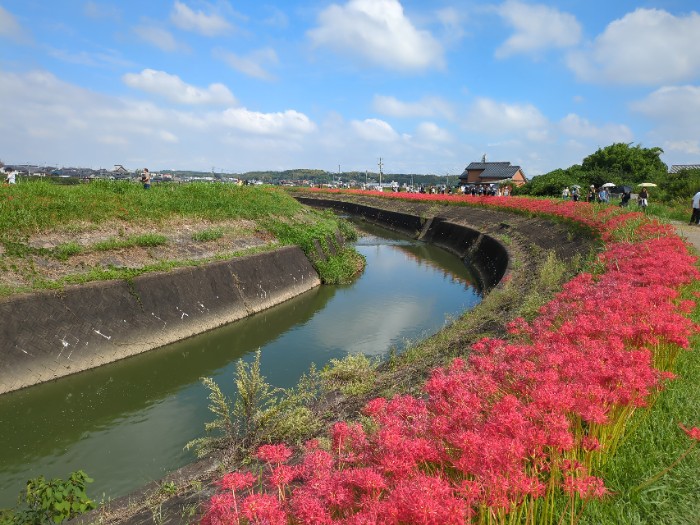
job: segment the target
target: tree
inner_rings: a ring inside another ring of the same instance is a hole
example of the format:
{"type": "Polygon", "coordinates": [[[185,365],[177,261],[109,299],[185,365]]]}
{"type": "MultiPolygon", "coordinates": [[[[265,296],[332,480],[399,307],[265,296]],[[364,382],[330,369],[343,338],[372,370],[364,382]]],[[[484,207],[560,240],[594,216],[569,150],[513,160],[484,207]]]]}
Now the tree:
{"type": "Polygon", "coordinates": [[[579,182],[569,169],[558,169],[551,172],[533,177],[527,184],[515,190],[514,194],[524,194],[534,196],[560,196],[564,187],[568,187],[579,182]]]}
{"type": "MultiPolygon", "coordinates": [[[[598,150],[584,159],[582,165],[583,172],[597,173],[602,182],[606,175],[611,179],[616,179],[620,182],[631,184],[643,182],[653,182],[661,179],[666,176],[668,169],[667,165],[660,160],[660,155],[664,152],[660,147],[643,148],[639,145],[631,146],[631,143],[616,143],[598,150]]],[[[607,182],[614,182],[614,180],[608,180],[607,182]]]]}

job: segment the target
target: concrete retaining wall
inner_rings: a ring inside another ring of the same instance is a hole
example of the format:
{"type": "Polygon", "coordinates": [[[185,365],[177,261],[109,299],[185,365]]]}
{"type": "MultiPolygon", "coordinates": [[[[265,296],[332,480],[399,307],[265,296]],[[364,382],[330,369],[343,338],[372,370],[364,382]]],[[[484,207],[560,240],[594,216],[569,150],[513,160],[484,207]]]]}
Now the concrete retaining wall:
{"type": "Polygon", "coordinates": [[[47,292],[3,299],[0,306],[0,394],[95,367],[174,342],[239,319],[284,301],[320,285],[318,274],[302,251],[296,247],[287,247],[276,251],[159,274],[148,274],[135,278],[132,282],[120,281],[99,282],[68,288],[60,292],[47,292]]]}
{"type": "Polygon", "coordinates": [[[428,218],[409,213],[393,211],[346,201],[316,197],[295,196],[295,198],[306,205],[333,209],[353,215],[434,244],[452,252],[463,260],[478,282],[479,288],[488,291],[500,281],[508,268],[509,258],[506,248],[492,237],[474,228],[436,216],[428,218]]]}

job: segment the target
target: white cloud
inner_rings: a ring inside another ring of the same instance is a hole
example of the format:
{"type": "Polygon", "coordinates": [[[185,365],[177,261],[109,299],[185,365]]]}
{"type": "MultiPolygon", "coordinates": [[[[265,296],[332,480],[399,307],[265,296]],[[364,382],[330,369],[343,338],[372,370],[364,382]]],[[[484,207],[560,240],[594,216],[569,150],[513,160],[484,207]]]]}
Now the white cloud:
{"type": "Polygon", "coordinates": [[[515,133],[527,133],[534,139],[541,140],[545,137],[546,131],[549,125],[548,121],[536,107],[530,104],[508,104],[485,98],[477,98],[469,110],[465,125],[469,130],[495,135],[511,135],[515,133]]]}
{"type": "Polygon", "coordinates": [[[140,25],[133,28],[134,33],[142,40],[151,44],[163,51],[170,52],[187,49],[186,45],[176,39],[170,32],[165,29],[158,27],[146,25],[140,25]]]}
{"type": "Polygon", "coordinates": [[[698,156],[700,155],[700,140],[683,140],[681,141],[666,141],[663,146],[663,148],[666,153],[674,151],[675,152],[686,153],[684,154],[698,156]]]}
{"type": "Polygon", "coordinates": [[[429,117],[440,116],[444,118],[451,119],[454,115],[454,111],[448,102],[438,97],[426,97],[416,102],[403,102],[391,96],[375,95],[373,99],[373,108],[380,113],[388,116],[405,118],[416,117],[429,117]]]}
{"type": "Polygon", "coordinates": [[[533,5],[523,3],[517,0],[510,0],[498,7],[498,13],[505,19],[506,23],[515,29],[515,33],[502,44],[496,51],[496,57],[502,58],[517,54],[534,54],[552,47],[557,48],[569,47],[577,44],[581,37],[581,26],[573,15],[558,10],[541,4],[533,5]]]}
{"type": "Polygon", "coordinates": [[[351,127],[359,137],[366,141],[379,142],[392,142],[399,139],[398,133],[385,121],[378,119],[366,119],[362,121],[355,120],[351,122],[351,127]]]}
{"type": "Polygon", "coordinates": [[[700,86],[686,85],[682,86],[668,86],[660,88],[641,100],[633,102],[630,106],[631,110],[648,118],[653,122],[654,127],[649,134],[654,141],[661,141],[662,148],[697,155],[697,146],[700,133],[700,86]]]}
{"type": "Polygon", "coordinates": [[[226,63],[232,68],[248,76],[265,80],[269,80],[274,77],[264,68],[265,64],[270,64],[274,65],[278,63],[278,58],[276,52],[271,48],[263,48],[252,52],[246,56],[241,56],[231,52],[225,51],[216,51],[213,53],[226,63]]]}
{"type": "Polygon", "coordinates": [[[236,99],[227,87],[219,83],[212,84],[206,89],[198,88],[185,83],[178,76],[151,69],[146,69],[137,74],[131,73],[123,75],[124,82],[130,87],[161,96],[175,103],[197,105],[203,104],[220,105],[232,105],[236,103],[236,99]]]}
{"type": "Polygon", "coordinates": [[[419,124],[416,130],[416,138],[422,141],[437,142],[452,142],[452,137],[449,132],[441,128],[433,122],[424,122],[419,124]]]}
{"type": "Polygon", "coordinates": [[[681,127],[696,126],[700,129],[700,86],[685,85],[683,86],[668,86],[659,88],[644,99],[631,103],[631,109],[657,121],[681,127]]]}
{"type": "Polygon", "coordinates": [[[8,11],[1,6],[0,7],[0,37],[7,38],[19,42],[24,42],[28,40],[26,31],[21,26],[15,17],[8,11]]]}
{"type": "Polygon", "coordinates": [[[562,132],[571,137],[579,139],[591,139],[601,144],[621,142],[631,142],[634,137],[633,132],[627,126],[618,124],[606,124],[601,127],[598,127],[592,124],[586,119],[574,114],[568,114],[565,118],[560,121],[559,126],[562,132]]]}
{"type": "Polygon", "coordinates": [[[221,117],[221,122],[226,126],[242,131],[259,135],[276,135],[282,137],[289,134],[299,134],[304,135],[315,131],[316,126],[307,116],[294,110],[272,113],[265,113],[250,111],[244,108],[231,108],[224,111],[221,117]]]}
{"type": "Polygon", "coordinates": [[[205,36],[214,36],[226,33],[233,29],[231,25],[225,18],[217,14],[206,14],[201,11],[195,12],[182,2],[176,1],[170,19],[178,27],[184,30],[196,32],[205,36]]]}
{"type": "Polygon", "coordinates": [[[567,61],[568,65],[580,79],[595,83],[658,85],[700,78],[700,46],[697,39],[700,34],[700,14],[694,12],[682,17],[677,17],[663,10],[640,8],[609,24],[587,49],[569,54],[567,61]]]}
{"type": "Polygon", "coordinates": [[[416,71],[444,67],[443,48],[429,32],[417,29],[405,15],[402,7],[398,0],[351,0],[343,6],[333,4],[319,14],[319,27],[309,31],[308,35],[316,47],[326,47],[345,54],[358,56],[370,63],[394,70],[405,71],[416,71]]]}
{"type": "Polygon", "coordinates": [[[38,71],[23,74],[9,73],[0,70],[0,100],[5,101],[0,127],[4,150],[11,151],[17,162],[31,161],[42,164],[108,167],[117,164],[134,167],[146,165],[174,169],[210,169],[213,164],[233,170],[285,169],[292,165],[312,165],[298,159],[299,151],[318,150],[317,126],[305,115],[294,110],[268,113],[262,113],[240,108],[217,111],[192,105],[186,111],[163,108],[151,102],[123,97],[104,96],[62,81],[49,73],[38,71]]]}

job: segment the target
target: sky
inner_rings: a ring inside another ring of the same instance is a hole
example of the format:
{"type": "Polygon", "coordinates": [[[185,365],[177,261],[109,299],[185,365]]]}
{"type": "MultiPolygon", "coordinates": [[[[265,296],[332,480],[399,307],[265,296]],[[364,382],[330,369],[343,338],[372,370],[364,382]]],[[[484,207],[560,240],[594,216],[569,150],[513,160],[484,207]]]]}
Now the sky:
{"type": "Polygon", "coordinates": [[[305,168],[334,172],[363,171],[390,173],[456,175],[472,161],[507,161],[520,166],[528,177],[577,164],[599,148],[618,142],[664,149],[662,160],[668,164],[700,164],[700,3],[696,0],[561,0],[557,1],[385,0],[139,0],[0,0],[0,159],[5,163],[112,169],[117,163],[129,169],[190,170],[224,173],[305,168]]]}

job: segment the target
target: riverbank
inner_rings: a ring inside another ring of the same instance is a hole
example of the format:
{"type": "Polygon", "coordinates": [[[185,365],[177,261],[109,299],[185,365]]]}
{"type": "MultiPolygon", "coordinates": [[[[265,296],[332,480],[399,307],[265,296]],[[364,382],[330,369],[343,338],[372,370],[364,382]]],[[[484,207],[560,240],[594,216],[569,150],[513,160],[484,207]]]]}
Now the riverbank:
{"type": "Polygon", "coordinates": [[[0,394],[83,371],[158,347],[222,325],[294,297],[324,282],[345,282],[363,268],[361,258],[343,243],[354,235],[352,228],[331,215],[309,211],[279,189],[214,185],[160,186],[144,192],[139,186],[116,182],[63,187],[41,181],[0,189],[0,264],[0,394]]]}
{"type": "MultiPolygon", "coordinates": [[[[418,391],[422,380],[431,369],[444,363],[452,356],[461,353],[471,343],[488,334],[496,335],[504,333],[505,322],[524,312],[536,310],[543,299],[557,290],[560,283],[569,274],[554,262],[554,252],[573,261],[585,259],[596,244],[581,231],[572,231],[564,225],[549,220],[502,212],[494,213],[488,210],[458,208],[436,205],[410,205],[379,200],[357,199],[357,203],[368,207],[409,216],[424,224],[444,222],[462,226],[471,232],[483,228],[494,241],[504,247],[508,254],[507,270],[502,280],[471,313],[427,341],[417,344],[378,375],[371,391],[360,397],[350,397],[335,393],[316,408],[317,417],[326,425],[338,420],[356,417],[366,398],[390,390],[408,392],[418,391]]],[[[201,513],[200,503],[208,498],[216,488],[212,484],[230,465],[228,456],[224,454],[192,465],[144,488],[139,492],[109,504],[79,520],[85,523],[152,523],[155,516],[164,523],[194,522],[201,513]]],[[[463,238],[477,239],[466,234],[463,238]]],[[[421,230],[412,233],[420,236],[421,230]]]]}

